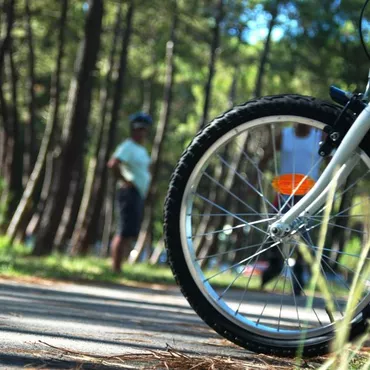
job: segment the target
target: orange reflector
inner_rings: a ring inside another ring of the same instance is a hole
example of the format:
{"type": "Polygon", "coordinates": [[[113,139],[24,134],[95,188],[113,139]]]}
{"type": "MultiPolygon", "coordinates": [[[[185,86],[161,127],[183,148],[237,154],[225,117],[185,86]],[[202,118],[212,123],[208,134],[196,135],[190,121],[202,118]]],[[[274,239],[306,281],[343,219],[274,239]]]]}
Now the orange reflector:
{"type": "Polygon", "coordinates": [[[273,188],[278,192],[285,195],[290,195],[294,192],[294,195],[303,195],[307,194],[310,189],[314,186],[315,182],[312,178],[308,177],[306,179],[304,174],[284,174],[279,176],[278,176],[273,179],[272,184],[273,188]]]}

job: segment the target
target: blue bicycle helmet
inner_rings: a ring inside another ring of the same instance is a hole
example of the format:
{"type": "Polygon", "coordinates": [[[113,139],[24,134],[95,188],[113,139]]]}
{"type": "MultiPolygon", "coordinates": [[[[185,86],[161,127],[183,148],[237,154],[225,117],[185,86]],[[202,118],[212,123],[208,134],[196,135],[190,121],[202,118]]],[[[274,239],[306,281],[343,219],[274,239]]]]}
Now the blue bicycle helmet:
{"type": "Polygon", "coordinates": [[[149,115],[145,113],[139,112],[129,116],[131,128],[133,129],[140,128],[148,128],[152,125],[153,121],[150,115],[149,115]]]}

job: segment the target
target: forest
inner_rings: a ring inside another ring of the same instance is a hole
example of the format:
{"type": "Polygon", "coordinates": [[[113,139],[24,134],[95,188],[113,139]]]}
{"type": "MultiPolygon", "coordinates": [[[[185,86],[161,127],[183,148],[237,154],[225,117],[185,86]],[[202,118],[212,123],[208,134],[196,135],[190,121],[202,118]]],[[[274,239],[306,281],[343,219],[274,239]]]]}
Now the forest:
{"type": "MultiPolygon", "coordinates": [[[[366,83],[368,61],[362,49],[358,32],[358,22],[363,0],[118,0],[49,0],[0,0],[0,26],[0,231],[11,242],[23,242],[31,245],[33,256],[45,256],[55,251],[71,255],[84,255],[98,251],[102,257],[108,254],[110,241],[115,230],[115,183],[106,165],[115,148],[129,135],[129,116],[138,111],[149,113],[155,121],[147,145],[152,161],[152,180],[145,207],[145,216],[130,261],[147,260],[156,264],[163,251],[163,205],[171,174],[178,159],[197,132],[211,120],[232,107],[259,96],[288,93],[293,93],[329,99],[329,86],[333,84],[349,91],[362,91],[366,83]]],[[[365,41],[369,25],[364,21],[365,41]]]]}

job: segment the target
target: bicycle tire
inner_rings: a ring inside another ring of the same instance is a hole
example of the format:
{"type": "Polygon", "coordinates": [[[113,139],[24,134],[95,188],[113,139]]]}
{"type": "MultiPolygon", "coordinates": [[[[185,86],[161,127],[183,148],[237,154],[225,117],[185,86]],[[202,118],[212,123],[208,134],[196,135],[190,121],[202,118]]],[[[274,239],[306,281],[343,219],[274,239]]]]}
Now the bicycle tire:
{"type": "MultiPolygon", "coordinates": [[[[197,314],[212,328],[223,337],[240,346],[255,352],[280,356],[294,356],[301,347],[303,347],[303,355],[309,357],[320,355],[330,352],[332,342],[335,335],[335,330],[320,336],[309,338],[303,341],[295,339],[276,339],[257,334],[246,330],[233,322],[213,306],[199,288],[189,270],[182,246],[180,226],[180,217],[181,205],[187,183],[195,167],[206,151],[219,139],[230,131],[247,122],[272,115],[295,115],[322,122],[331,126],[340,113],[340,108],[327,102],[310,97],[295,95],[279,95],[256,99],[234,108],[215,119],[201,131],[197,135],[182,155],[171,178],[164,209],[164,233],[168,260],[176,280],[183,294],[197,314]]],[[[358,316],[354,318],[351,324],[350,339],[355,338],[366,330],[370,309],[369,303],[358,316]]],[[[353,118],[349,113],[346,117],[349,125],[353,122],[353,118]]]]}

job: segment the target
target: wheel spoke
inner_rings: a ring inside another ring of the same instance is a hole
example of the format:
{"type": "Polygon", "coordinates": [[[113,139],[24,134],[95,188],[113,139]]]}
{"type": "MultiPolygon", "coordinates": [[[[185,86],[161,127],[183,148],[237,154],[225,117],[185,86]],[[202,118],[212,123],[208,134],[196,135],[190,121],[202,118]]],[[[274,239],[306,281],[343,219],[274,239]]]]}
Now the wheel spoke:
{"type": "MultiPolygon", "coordinates": [[[[293,160],[293,189],[295,189],[295,185],[296,165],[296,140],[293,140],[293,156],[292,154],[293,160]]],[[[291,209],[294,205],[294,196],[292,196],[291,199],[291,209]]],[[[294,126],[293,129],[294,131],[294,126]]]]}
{"type": "MultiPolygon", "coordinates": [[[[218,155],[219,159],[227,166],[247,185],[255,192],[259,195],[258,196],[262,198],[264,202],[268,203],[271,207],[277,211],[276,207],[266,199],[262,193],[247,180],[242,176],[233,168],[228,164],[226,160],[223,159],[221,155],[218,155]]],[[[207,173],[206,176],[208,177],[207,173]]]]}
{"type": "MultiPolygon", "coordinates": [[[[217,217],[217,216],[222,217],[227,217],[230,215],[226,213],[207,213],[191,214],[190,212],[189,216],[196,217],[202,217],[206,216],[217,217]]],[[[243,216],[254,216],[257,214],[253,213],[233,213],[234,215],[242,217],[243,216]]],[[[274,213],[269,213],[268,212],[267,217],[277,215],[274,213]]],[[[276,218],[274,217],[270,218],[272,219],[276,218]]]]}
{"type": "MultiPolygon", "coordinates": [[[[201,257],[194,259],[194,261],[198,261],[207,259],[224,255],[231,253],[232,253],[243,250],[251,249],[261,245],[261,243],[260,243],[249,246],[242,247],[235,249],[227,250],[227,251],[214,254],[203,257],[201,257]]],[[[274,243],[271,241],[267,243],[274,243]]],[[[264,242],[265,244],[268,242],[264,242]]]]}
{"type": "Polygon", "coordinates": [[[224,186],[217,180],[215,179],[211,176],[208,173],[204,172],[204,175],[212,181],[218,186],[223,189],[235,199],[239,202],[257,215],[259,216],[262,215],[258,212],[252,207],[246,203],[239,197],[224,186]]]}
{"type": "MultiPolygon", "coordinates": [[[[364,178],[370,173],[370,168],[366,173],[358,178],[355,182],[350,185],[344,190],[335,195],[333,201],[334,202],[341,196],[348,192],[350,190],[360,181],[364,178]]],[[[315,214],[317,215],[324,211],[324,209],[329,205],[325,205],[315,214]]],[[[361,204],[361,202],[360,202],[355,205],[361,204]]],[[[341,211],[340,213],[342,213],[341,211]]]]}
{"type": "MultiPolygon", "coordinates": [[[[298,285],[299,288],[304,296],[307,298],[307,296],[304,290],[304,289],[298,279],[293,269],[289,266],[291,275],[295,280],[298,285]]],[[[311,307],[320,325],[323,326],[323,325],[320,319],[319,318],[317,313],[313,306],[311,307]]],[[[298,244],[293,247],[291,252],[288,258],[287,259],[291,258],[291,257],[294,253],[296,250],[298,246],[298,244]]],[[[279,251],[282,257],[283,259],[284,257],[284,255],[279,246],[277,246],[277,248],[279,251]]]]}
{"type": "MultiPolygon", "coordinates": [[[[358,233],[358,234],[367,235],[368,233],[355,229],[339,225],[333,223],[327,222],[327,224],[335,227],[347,230],[358,233]]],[[[307,231],[313,230],[323,224],[321,222],[307,229],[307,231]]]]}
{"type": "MultiPolygon", "coordinates": [[[[331,297],[334,297],[335,302],[340,313],[341,313],[342,317],[344,316],[341,308],[338,302],[335,294],[331,286],[331,284],[327,284],[329,287],[331,297]]],[[[308,240],[302,235],[302,238],[310,245],[307,245],[311,248],[315,247],[310,236],[308,232],[307,234],[308,240]]],[[[326,273],[321,264],[320,268],[325,278],[328,283],[328,278],[326,273]]],[[[326,262],[325,260],[321,260],[333,271],[335,275],[335,273],[331,268],[326,262]]],[[[331,318],[329,312],[327,312],[330,320],[331,318]]]]}
{"type": "Polygon", "coordinates": [[[192,238],[202,237],[205,236],[217,234],[227,231],[231,231],[247,226],[251,226],[262,223],[265,223],[269,221],[275,219],[273,218],[267,218],[269,219],[264,219],[262,220],[244,223],[231,227],[213,231],[205,233],[193,235],[192,238]]]}
{"type": "Polygon", "coordinates": [[[223,273],[231,269],[241,265],[241,264],[246,262],[253,258],[254,257],[267,251],[279,244],[281,242],[275,242],[275,243],[261,251],[259,251],[235,264],[219,272],[204,280],[203,282],[206,282],[223,273]]]}
{"type": "MultiPolygon", "coordinates": [[[[275,293],[278,283],[282,275],[282,274],[285,270],[286,266],[284,265],[279,275],[276,279],[272,293],[275,293]]],[[[265,304],[266,305],[264,305],[261,313],[258,318],[256,322],[256,325],[259,325],[260,321],[267,306],[269,302],[267,299],[265,304]]]]}
{"type": "MultiPolygon", "coordinates": [[[[342,214],[347,212],[349,210],[363,203],[363,201],[356,203],[355,204],[350,206],[336,214],[329,217],[328,221],[329,221],[335,218],[340,217],[356,217],[354,216],[349,215],[347,216],[341,216],[342,214]]],[[[321,216],[315,215],[311,217],[315,218],[319,217],[323,220],[324,216],[321,216]]],[[[320,223],[314,226],[316,227],[323,224],[323,222],[322,220],[320,223]]],[[[320,212],[324,210],[322,208],[320,212]]]]}
{"type": "MultiPolygon", "coordinates": [[[[210,204],[221,210],[222,210],[227,213],[234,218],[246,224],[248,224],[249,223],[245,220],[237,216],[236,216],[231,212],[227,210],[221,206],[212,201],[198,193],[194,192],[193,194],[204,200],[210,204]]],[[[269,234],[265,231],[253,225],[251,225],[252,227],[261,232],[264,234],[268,235],[269,234]]]]}
{"type": "Polygon", "coordinates": [[[293,282],[292,269],[288,264],[290,278],[290,282],[293,295],[293,299],[296,310],[298,322],[299,328],[302,329],[301,323],[299,315],[299,310],[297,304],[296,295],[293,282]]]}
{"type": "MultiPolygon", "coordinates": [[[[363,218],[366,217],[370,217],[370,214],[354,215],[341,215],[339,214],[345,211],[341,211],[341,212],[337,214],[332,216],[332,218],[355,218],[359,217],[363,218]]],[[[310,218],[318,218],[322,219],[325,217],[323,216],[310,216],[310,218]]]]}
{"type": "MultiPolygon", "coordinates": [[[[269,213],[268,212],[267,204],[268,204],[272,205],[273,209],[277,210],[276,209],[275,206],[270,203],[264,196],[263,199],[263,204],[265,217],[267,218],[269,213]]],[[[260,171],[257,171],[257,175],[259,187],[261,194],[263,194],[262,180],[261,179],[260,171]]]]}
{"type": "MultiPolygon", "coordinates": [[[[273,157],[274,165],[275,177],[277,178],[279,174],[278,171],[277,159],[276,148],[276,136],[275,125],[273,124],[271,124],[271,132],[273,151],[273,157]]],[[[282,209],[281,204],[280,194],[278,194],[278,201],[279,215],[281,210],[282,209]]]]}
{"type": "MultiPolygon", "coordinates": [[[[347,266],[342,264],[331,258],[329,256],[323,255],[323,257],[329,260],[338,265],[342,268],[343,268],[352,273],[355,274],[356,272],[347,266]]],[[[360,277],[365,280],[369,281],[369,277],[365,277],[361,274],[359,274],[360,277]]],[[[348,286],[348,285],[346,286],[350,289],[348,286]]]]}
{"type": "MultiPolygon", "coordinates": [[[[248,261],[248,262],[244,269],[245,270],[250,264],[254,259],[254,265],[251,273],[246,284],[240,301],[237,310],[235,311],[235,315],[237,315],[240,309],[241,305],[244,300],[245,295],[249,287],[250,282],[255,270],[256,266],[261,255],[261,253],[254,258],[248,261]]],[[[269,237],[267,237],[264,241],[259,250],[266,244],[269,237]]]]}
{"type": "MultiPolygon", "coordinates": [[[[354,257],[355,257],[359,258],[360,256],[361,255],[349,253],[341,251],[334,250],[327,248],[320,248],[324,251],[334,252],[338,254],[354,257]]],[[[314,245],[309,245],[310,248],[317,250],[319,249],[319,247],[314,245]]],[[[298,245],[299,243],[295,241],[291,241],[288,243],[292,243],[298,245]]],[[[366,260],[369,260],[370,258],[370,257],[367,257],[366,260]]],[[[308,232],[308,229],[307,230],[308,232]]]]}
{"type": "Polygon", "coordinates": [[[306,180],[316,167],[322,163],[322,158],[320,158],[310,170],[302,179],[298,184],[293,190],[292,193],[285,202],[282,207],[283,210],[287,205],[288,205],[290,201],[295,195],[298,190],[305,180],[306,180]]]}
{"type": "Polygon", "coordinates": [[[281,315],[282,313],[283,301],[285,290],[286,283],[288,270],[288,264],[286,260],[284,262],[285,267],[285,271],[283,287],[283,291],[281,296],[281,300],[279,313],[278,326],[277,330],[279,331],[280,329],[281,315]]]}

